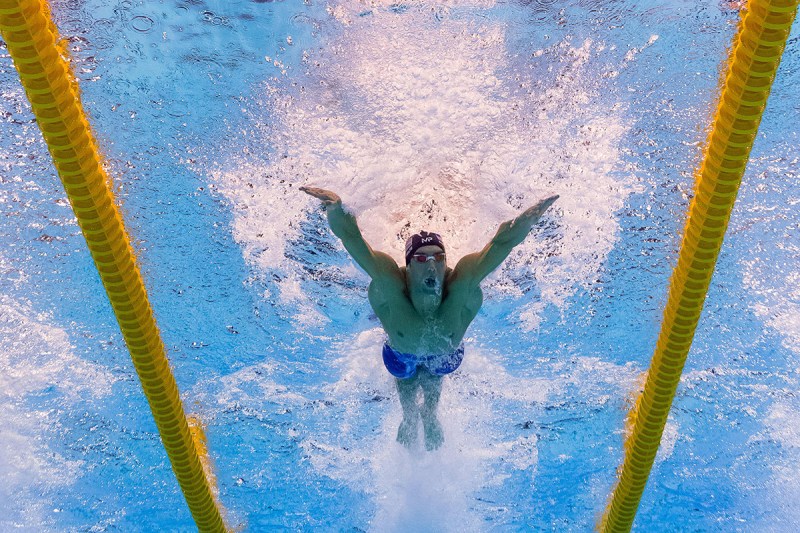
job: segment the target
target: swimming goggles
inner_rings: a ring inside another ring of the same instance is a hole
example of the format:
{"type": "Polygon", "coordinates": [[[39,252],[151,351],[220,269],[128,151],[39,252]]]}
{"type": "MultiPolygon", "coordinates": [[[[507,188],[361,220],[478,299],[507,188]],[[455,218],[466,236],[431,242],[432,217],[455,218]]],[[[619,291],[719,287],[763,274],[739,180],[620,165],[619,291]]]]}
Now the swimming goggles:
{"type": "Polygon", "coordinates": [[[446,256],[445,252],[438,252],[430,255],[422,253],[416,253],[411,256],[414,261],[421,263],[426,263],[431,260],[437,262],[441,262],[445,260],[446,256]]]}

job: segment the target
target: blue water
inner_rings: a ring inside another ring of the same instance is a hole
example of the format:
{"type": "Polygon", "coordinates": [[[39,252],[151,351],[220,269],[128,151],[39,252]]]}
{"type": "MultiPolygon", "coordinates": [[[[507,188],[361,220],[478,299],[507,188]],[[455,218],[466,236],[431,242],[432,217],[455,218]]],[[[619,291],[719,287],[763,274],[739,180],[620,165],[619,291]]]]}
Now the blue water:
{"type": "MultiPolygon", "coordinates": [[[[735,2],[371,1],[190,2],[53,2],[53,15],[71,50],[74,70],[130,234],[187,411],[203,418],[228,523],[246,530],[449,531],[590,530],[601,515],[622,457],[624,419],[653,351],[702,147],[714,109],[720,75],[739,18],[735,2]],[[366,300],[367,277],[351,263],[312,200],[296,190],[302,183],[331,187],[358,216],[367,240],[399,259],[408,232],[430,228],[446,236],[450,261],[483,245],[499,224],[547,193],[562,197],[520,249],[484,285],[485,305],[467,334],[465,365],[446,381],[440,409],[447,440],[440,452],[406,451],[394,441],[401,408],[378,355],[383,336],[366,300]]],[[[0,526],[36,531],[192,530],[193,526],[94,267],[4,47],[0,49],[0,438],[0,526]]],[[[797,531],[800,491],[800,293],[799,134],[800,32],[796,23],[769,101],[657,460],[633,528],[638,531],[797,531]]]]}

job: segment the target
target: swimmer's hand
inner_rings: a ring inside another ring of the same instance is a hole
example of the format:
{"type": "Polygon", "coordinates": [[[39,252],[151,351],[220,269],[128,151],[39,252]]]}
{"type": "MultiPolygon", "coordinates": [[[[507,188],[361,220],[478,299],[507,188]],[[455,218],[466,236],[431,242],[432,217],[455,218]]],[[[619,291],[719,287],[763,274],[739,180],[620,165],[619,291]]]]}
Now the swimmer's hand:
{"type": "Polygon", "coordinates": [[[503,223],[498,230],[496,235],[493,240],[496,244],[507,243],[515,246],[523,241],[530,231],[534,224],[536,224],[544,213],[559,197],[559,195],[553,195],[540,201],[520,214],[517,218],[503,223]]]}
{"type": "Polygon", "coordinates": [[[325,206],[337,205],[341,205],[341,198],[335,193],[331,191],[320,188],[303,186],[298,189],[322,201],[325,206]]]}
{"type": "Polygon", "coordinates": [[[395,279],[400,277],[400,270],[396,262],[387,254],[373,250],[365,240],[358,226],[356,217],[344,208],[340,197],[334,192],[316,187],[302,186],[300,190],[322,201],[325,207],[325,212],[331,229],[336,236],[340,238],[345,248],[362,269],[373,279],[389,277],[395,279]]]}
{"type": "Polygon", "coordinates": [[[515,221],[524,220],[530,220],[531,225],[536,224],[546,210],[559,198],[559,195],[554,195],[539,201],[537,204],[529,208],[518,217],[515,221]]]}

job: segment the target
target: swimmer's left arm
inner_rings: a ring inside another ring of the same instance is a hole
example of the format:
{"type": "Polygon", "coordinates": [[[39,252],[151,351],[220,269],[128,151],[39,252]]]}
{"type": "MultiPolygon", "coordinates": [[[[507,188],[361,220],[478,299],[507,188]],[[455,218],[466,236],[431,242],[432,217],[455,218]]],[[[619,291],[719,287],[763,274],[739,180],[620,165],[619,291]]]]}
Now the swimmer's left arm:
{"type": "Polygon", "coordinates": [[[479,252],[465,256],[459,261],[454,270],[454,274],[471,279],[477,284],[503,263],[515,246],[523,242],[533,227],[539,220],[543,214],[560,196],[555,195],[542,200],[522,213],[514,219],[501,224],[492,240],[479,252]]]}

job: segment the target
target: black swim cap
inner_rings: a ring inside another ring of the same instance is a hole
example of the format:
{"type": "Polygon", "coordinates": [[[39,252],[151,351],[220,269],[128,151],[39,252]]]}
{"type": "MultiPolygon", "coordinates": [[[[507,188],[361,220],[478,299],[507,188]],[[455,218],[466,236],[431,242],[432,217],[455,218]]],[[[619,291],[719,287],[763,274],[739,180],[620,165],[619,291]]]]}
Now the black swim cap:
{"type": "Polygon", "coordinates": [[[407,239],[405,247],[405,256],[406,264],[407,266],[416,250],[424,246],[434,245],[439,247],[445,252],[445,248],[440,235],[436,233],[431,233],[426,231],[422,231],[419,233],[413,235],[407,239]]]}

